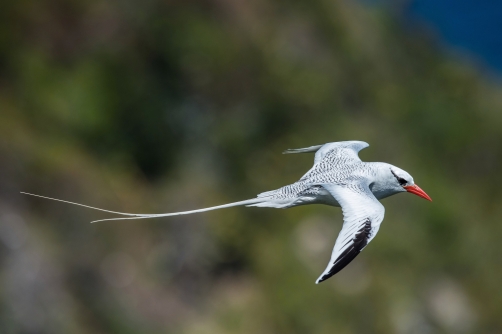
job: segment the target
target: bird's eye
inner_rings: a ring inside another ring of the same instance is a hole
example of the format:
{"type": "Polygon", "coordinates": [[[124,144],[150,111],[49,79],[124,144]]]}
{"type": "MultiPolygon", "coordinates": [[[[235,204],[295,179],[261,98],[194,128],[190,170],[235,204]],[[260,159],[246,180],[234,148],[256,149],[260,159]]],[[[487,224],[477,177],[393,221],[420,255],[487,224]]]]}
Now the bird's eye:
{"type": "Polygon", "coordinates": [[[391,172],[397,180],[401,186],[403,186],[407,184],[407,181],[405,179],[398,176],[394,173],[395,172],[391,170],[391,172]]]}

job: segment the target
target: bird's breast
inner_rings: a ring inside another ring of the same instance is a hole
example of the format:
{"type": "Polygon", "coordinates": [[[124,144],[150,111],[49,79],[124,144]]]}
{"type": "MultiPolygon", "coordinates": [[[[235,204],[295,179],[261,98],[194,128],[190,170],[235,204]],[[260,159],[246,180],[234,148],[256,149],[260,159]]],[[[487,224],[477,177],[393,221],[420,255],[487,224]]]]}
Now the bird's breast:
{"type": "Polygon", "coordinates": [[[394,191],[390,189],[386,189],[378,187],[372,187],[371,190],[374,196],[378,199],[382,199],[390,196],[396,193],[394,191]]]}

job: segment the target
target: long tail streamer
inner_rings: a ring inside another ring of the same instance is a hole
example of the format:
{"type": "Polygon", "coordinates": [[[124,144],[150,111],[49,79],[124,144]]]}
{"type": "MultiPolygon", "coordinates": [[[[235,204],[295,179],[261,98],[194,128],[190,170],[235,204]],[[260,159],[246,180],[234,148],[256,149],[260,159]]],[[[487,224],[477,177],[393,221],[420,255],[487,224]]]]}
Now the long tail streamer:
{"type": "Polygon", "coordinates": [[[141,214],[127,213],[108,210],[91,206],[73,202],[49,197],[25,192],[21,192],[22,194],[65,203],[79,206],[91,209],[130,217],[123,217],[102,219],[93,221],[91,223],[106,221],[117,220],[145,219],[191,214],[196,213],[203,212],[220,209],[237,206],[246,205],[251,205],[259,203],[263,201],[263,199],[252,199],[236,202],[226,204],[222,205],[199,209],[187,211],[176,212],[172,213],[150,214],[141,214]]]}

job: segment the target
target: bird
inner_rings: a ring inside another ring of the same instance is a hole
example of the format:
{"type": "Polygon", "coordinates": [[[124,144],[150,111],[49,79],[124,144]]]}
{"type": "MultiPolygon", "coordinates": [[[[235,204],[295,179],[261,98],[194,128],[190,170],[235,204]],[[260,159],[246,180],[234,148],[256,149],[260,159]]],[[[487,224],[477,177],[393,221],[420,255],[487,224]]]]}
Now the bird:
{"type": "Polygon", "coordinates": [[[298,181],[275,190],[268,191],[258,194],[256,198],[205,208],[180,212],[156,214],[136,214],[112,211],[73,202],[25,192],[20,193],[32,196],[58,201],[115,214],[127,217],[100,219],[92,222],[133,219],[147,219],[190,214],[238,206],[281,208],[285,209],[303,205],[318,204],[341,207],[343,215],[343,224],[335,243],[330,259],[326,268],[314,283],[319,284],[341,271],[371,242],[378,232],[384,217],[385,209],[379,200],[403,192],[411,193],[430,201],[432,200],[414,181],[413,177],[407,172],[391,164],[380,162],[363,162],[358,155],[359,151],[369,146],[365,141],[340,141],[296,149],[288,149],[282,154],[315,153],[314,164],[298,181]]]}

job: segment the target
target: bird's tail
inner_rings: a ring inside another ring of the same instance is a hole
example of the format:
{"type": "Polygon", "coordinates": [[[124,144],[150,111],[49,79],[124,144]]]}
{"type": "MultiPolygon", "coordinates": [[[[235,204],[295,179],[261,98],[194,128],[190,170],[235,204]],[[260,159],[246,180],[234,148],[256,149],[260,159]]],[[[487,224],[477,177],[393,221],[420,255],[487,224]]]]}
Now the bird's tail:
{"type": "Polygon", "coordinates": [[[48,197],[24,192],[20,192],[23,194],[42,198],[57,201],[101,211],[129,217],[123,217],[103,219],[92,221],[91,223],[104,221],[119,220],[142,219],[155,218],[190,214],[203,212],[237,206],[248,206],[271,207],[277,207],[275,208],[286,207],[283,203],[272,200],[267,196],[236,202],[205,208],[193,210],[170,213],[154,214],[138,214],[119,212],[103,209],[69,201],[48,197]]]}

